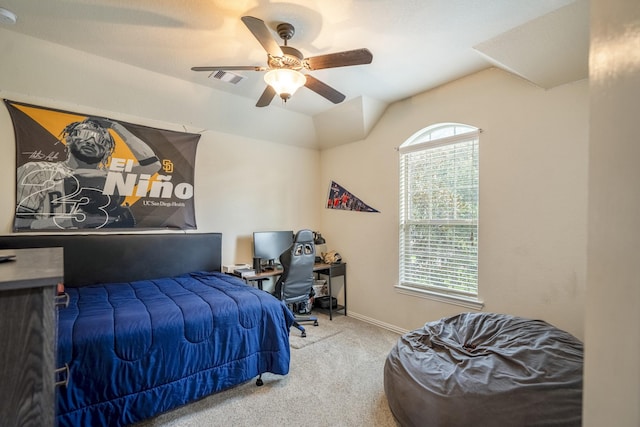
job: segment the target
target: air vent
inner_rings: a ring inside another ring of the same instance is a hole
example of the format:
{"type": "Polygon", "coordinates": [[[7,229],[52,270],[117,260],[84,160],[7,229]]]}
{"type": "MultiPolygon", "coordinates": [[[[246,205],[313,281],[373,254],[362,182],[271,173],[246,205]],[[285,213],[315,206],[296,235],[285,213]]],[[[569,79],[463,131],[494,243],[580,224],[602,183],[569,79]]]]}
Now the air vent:
{"type": "Polygon", "coordinates": [[[246,77],[233,73],[220,70],[212,72],[209,78],[214,78],[226,82],[233,84],[237,84],[246,77]]]}

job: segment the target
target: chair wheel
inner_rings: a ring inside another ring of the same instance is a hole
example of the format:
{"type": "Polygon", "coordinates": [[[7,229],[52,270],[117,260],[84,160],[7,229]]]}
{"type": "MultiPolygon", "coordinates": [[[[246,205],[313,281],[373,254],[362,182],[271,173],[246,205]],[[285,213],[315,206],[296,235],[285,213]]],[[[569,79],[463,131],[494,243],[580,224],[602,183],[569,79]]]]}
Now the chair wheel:
{"type": "Polygon", "coordinates": [[[315,320],[313,324],[313,326],[318,326],[319,324],[317,320],[315,320]]]}
{"type": "Polygon", "coordinates": [[[256,386],[262,386],[264,384],[262,379],[260,378],[259,377],[256,381],[256,386]]]}
{"type": "Polygon", "coordinates": [[[301,333],[301,337],[303,337],[303,338],[307,336],[306,333],[306,331],[302,331],[301,333]]]}

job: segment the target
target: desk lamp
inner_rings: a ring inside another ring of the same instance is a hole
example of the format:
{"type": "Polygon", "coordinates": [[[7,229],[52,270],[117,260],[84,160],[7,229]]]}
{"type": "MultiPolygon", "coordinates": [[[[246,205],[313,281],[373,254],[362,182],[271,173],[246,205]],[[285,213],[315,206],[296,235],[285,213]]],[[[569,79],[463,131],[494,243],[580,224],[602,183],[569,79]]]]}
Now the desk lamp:
{"type": "Polygon", "coordinates": [[[314,232],[314,243],[316,250],[316,254],[315,261],[318,262],[322,262],[322,253],[325,253],[327,250],[326,245],[326,241],[319,232],[314,232]]]}

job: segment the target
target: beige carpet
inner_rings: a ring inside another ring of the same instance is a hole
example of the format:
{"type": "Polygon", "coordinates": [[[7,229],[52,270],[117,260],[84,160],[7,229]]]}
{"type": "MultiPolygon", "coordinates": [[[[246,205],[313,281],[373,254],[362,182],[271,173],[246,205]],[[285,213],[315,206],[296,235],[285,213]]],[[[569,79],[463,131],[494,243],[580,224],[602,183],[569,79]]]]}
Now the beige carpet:
{"type": "Polygon", "coordinates": [[[291,348],[300,349],[333,336],[342,332],[342,328],[334,322],[329,320],[327,316],[314,314],[319,319],[318,326],[313,326],[313,323],[309,322],[305,322],[301,324],[306,329],[306,337],[301,337],[301,332],[293,326],[290,331],[290,335],[289,339],[291,348]]]}
{"type": "MultiPolygon", "coordinates": [[[[291,349],[290,373],[285,376],[263,374],[264,386],[257,387],[254,380],[137,424],[136,427],[196,427],[249,426],[360,427],[364,426],[391,427],[398,426],[389,409],[383,386],[383,368],[386,357],[399,338],[398,334],[352,318],[337,314],[331,322],[324,314],[319,314],[319,327],[306,326],[309,340],[305,346],[291,349]]],[[[299,331],[291,329],[291,338],[299,335],[299,331]]]]}

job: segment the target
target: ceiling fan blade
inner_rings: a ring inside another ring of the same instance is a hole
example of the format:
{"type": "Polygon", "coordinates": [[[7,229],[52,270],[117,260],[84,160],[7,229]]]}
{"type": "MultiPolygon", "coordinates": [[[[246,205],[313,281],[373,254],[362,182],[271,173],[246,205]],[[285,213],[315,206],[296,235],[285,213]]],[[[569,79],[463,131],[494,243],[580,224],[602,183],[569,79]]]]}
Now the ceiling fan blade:
{"type": "Polygon", "coordinates": [[[256,107],[265,107],[269,105],[276,94],[275,90],[269,85],[268,84],[262,94],[258,100],[256,104],[256,107]]]}
{"type": "Polygon", "coordinates": [[[269,55],[276,57],[280,57],[284,56],[280,47],[263,21],[257,18],[250,16],[243,16],[241,19],[254,36],[264,48],[269,55]]]}
{"type": "Polygon", "coordinates": [[[345,95],[339,92],[330,86],[324,83],[319,80],[308,74],[307,73],[305,86],[311,90],[324,97],[335,104],[337,104],[341,102],[345,99],[345,95]]]}
{"type": "Polygon", "coordinates": [[[357,65],[368,64],[372,62],[372,54],[367,48],[353,50],[334,53],[307,58],[306,59],[309,70],[313,70],[357,65]]]}
{"type": "Polygon", "coordinates": [[[197,67],[192,67],[191,70],[196,71],[231,71],[235,70],[262,71],[266,71],[267,67],[253,66],[201,66],[197,67]]]}

